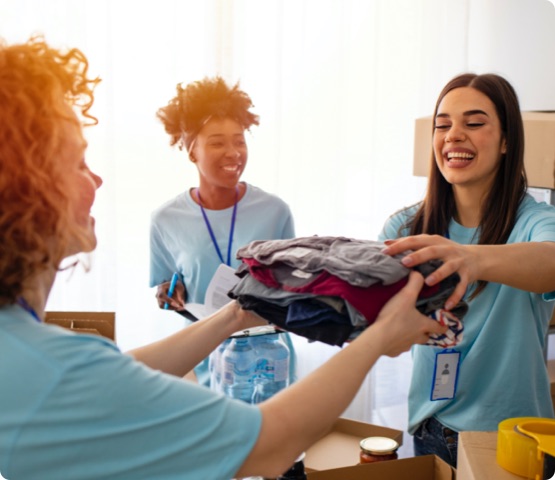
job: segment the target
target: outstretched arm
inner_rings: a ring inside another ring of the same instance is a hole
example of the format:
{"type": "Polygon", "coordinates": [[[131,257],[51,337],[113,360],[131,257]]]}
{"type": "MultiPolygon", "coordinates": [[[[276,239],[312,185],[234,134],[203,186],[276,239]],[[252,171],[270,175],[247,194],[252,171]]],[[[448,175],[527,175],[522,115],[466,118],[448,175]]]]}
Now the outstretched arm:
{"type": "Polygon", "coordinates": [[[232,301],[215,313],[194,323],[174,334],[157,342],[129,351],[136,359],[155,369],[177,376],[183,376],[193,369],[197,364],[205,358],[223,341],[236,332],[256,326],[267,325],[265,321],[253,313],[241,309],[238,303],[232,301]]]}
{"type": "Polygon", "coordinates": [[[540,293],[555,291],[555,242],[531,242],[497,245],[462,245],[437,235],[428,235],[424,234],[386,241],[387,247],[383,252],[392,256],[409,250],[415,251],[405,256],[402,261],[405,266],[412,267],[434,259],[443,260],[443,265],[425,279],[427,285],[433,286],[456,271],[461,279],[455,290],[446,303],[446,308],[450,309],[462,299],[468,285],[479,280],[503,284],[529,292],[540,293]]]}
{"type": "Polygon", "coordinates": [[[366,375],[381,355],[396,356],[416,343],[423,344],[428,340],[430,333],[443,334],[447,329],[415,310],[416,299],[423,285],[423,278],[418,272],[412,272],[407,285],[385,305],[374,324],[369,327],[356,339],[311,374],[260,405],[263,417],[261,430],[256,444],[237,474],[243,476],[255,474],[274,477],[286,470],[294,461],[296,457],[327,432],[356,395],[366,375]]]}

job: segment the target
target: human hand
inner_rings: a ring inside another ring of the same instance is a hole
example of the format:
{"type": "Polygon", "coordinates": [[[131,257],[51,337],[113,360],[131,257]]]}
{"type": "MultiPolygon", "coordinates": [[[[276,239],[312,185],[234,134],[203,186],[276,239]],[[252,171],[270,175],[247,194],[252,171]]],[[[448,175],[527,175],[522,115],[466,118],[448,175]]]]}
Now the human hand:
{"type": "Polygon", "coordinates": [[[155,295],[160,309],[164,309],[164,306],[167,302],[169,310],[180,311],[185,309],[185,288],[182,282],[178,280],[175,285],[174,290],[173,296],[171,297],[168,296],[168,292],[170,285],[170,281],[158,285],[157,290],[155,295]]]}
{"type": "Polygon", "coordinates": [[[445,304],[445,309],[450,310],[461,301],[469,284],[479,279],[479,263],[476,246],[459,244],[439,235],[432,235],[423,234],[385,241],[386,247],[382,252],[392,256],[411,250],[401,261],[405,267],[411,268],[434,259],[440,260],[444,263],[424,280],[427,286],[434,286],[455,272],[459,275],[460,280],[445,304]]]}
{"type": "Polygon", "coordinates": [[[250,328],[264,326],[266,326],[270,323],[252,310],[246,310],[240,307],[239,303],[235,301],[231,303],[235,303],[238,308],[236,314],[241,326],[238,330],[244,330],[250,328]]]}
{"type": "Polygon", "coordinates": [[[415,271],[411,271],[407,285],[385,304],[373,325],[367,329],[370,335],[381,335],[383,339],[382,345],[384,349],[383,354],[388,356],[394,357],[407,350],[414,344],[425,344],[429,339],[430,334],[443,335],[448,330],[448,326],[443,326],[436,321],[420,313],[415,307],[416,301],[424,283],[422,275],[415,271]]]}
{"type": "Polygon", "coordinates": [[[254,312],[250,310],[244,310],[236,300],[232,300],[216,311],[212,316],[224,317],[226,318],[225,323],[230,329],[232,334],[233,333],[241,331],[251,328],[263,326],[267,326],[269,322],[264,319],[254,312]]]}

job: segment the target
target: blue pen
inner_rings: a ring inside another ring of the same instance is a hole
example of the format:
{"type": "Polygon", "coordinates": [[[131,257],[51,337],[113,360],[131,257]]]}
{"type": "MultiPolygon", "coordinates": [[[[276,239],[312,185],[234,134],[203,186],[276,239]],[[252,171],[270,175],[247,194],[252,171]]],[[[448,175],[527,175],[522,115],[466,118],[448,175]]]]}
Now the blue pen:
{"type": "MultiPolygon", "coordinates": [[[[179,278],[179,274],[176,272],[174,272],[171,279],[170,286],[168,292],[168,296],[172,298],[175,288],[176,284],[179,278]]],[[[168,310],[169,306],[167,301],[164,305],[164,309],[168,310]]]]}

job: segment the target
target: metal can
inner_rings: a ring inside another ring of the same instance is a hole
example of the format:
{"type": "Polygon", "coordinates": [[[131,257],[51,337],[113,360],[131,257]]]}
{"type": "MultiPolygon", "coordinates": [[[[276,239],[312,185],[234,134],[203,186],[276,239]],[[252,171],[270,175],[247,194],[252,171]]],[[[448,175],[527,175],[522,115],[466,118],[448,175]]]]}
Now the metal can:
{"type": "Polygon", "coordinates": [[[399,444],[393,439],[385,437],[368,437],[360,441],[360,464],[364,464],[396,459],[398,458],[397,449],[399,448],[399,444]]]}

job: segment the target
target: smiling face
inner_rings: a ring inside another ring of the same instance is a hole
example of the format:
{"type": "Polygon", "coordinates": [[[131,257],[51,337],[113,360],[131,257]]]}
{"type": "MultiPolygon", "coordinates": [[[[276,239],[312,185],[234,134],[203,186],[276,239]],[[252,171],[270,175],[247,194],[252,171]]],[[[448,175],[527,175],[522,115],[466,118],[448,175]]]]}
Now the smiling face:
{"type": "Polygon", "coordinates": [[[85,161],[85,150],[87,145],[82,135],[81,128],[73,122],[65,122],[64,131],[64,143],[61,154],[62,159],[67,168],[67,184],[71,186],[71,205],[79,236],[69,247],[68,256],[78,253],[92,251],[96,246],[95,221],[91,214],[91,209],[95,199],[96,190],[102,185],[102,179],[91,171],[85,161]]]}
{"type": "Polygon", "coordinates": [[[476,89],[469,87],[459,87],[446,94],[439,105],[435,119],[433,142],[434,156],[439,169],[446,181],[453,185],[453,189],[464,188],[471,188],[480,196],[486,193],[492,185],[501,160],[502,154],[506,153],[506,143],[502,133],[500,122],[493,102],[485,95],[476,89]]]}
{"type": "Polygon", "coordinates": [[[223,119],[215,118],[208,121],[203,127],[196,138],[191,154],[191,159],[196,163],[200,178],[200,187],[234,189],[238,182],[246,166],[248,153],[244,135],[244,128],[237,122],[228,118],[223,119]]]}

